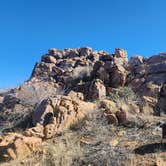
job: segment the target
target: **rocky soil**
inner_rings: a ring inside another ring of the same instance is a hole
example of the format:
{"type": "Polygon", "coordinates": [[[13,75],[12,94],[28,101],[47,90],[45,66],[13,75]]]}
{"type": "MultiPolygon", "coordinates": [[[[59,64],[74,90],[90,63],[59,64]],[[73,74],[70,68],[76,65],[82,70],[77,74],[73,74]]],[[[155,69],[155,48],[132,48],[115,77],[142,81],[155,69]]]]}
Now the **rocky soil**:
{"type": "Polygon", "coordinates": [[[47,54],[43,55],[40,62],[37,62],[34,68],[30,79],[18,87],[0,92],[0,165],[31,165],[42,166],[49,165],[64,166],[68,165],[93,166],[102,166],[106,165],[119,166],[135,166],[139,165],[146,166],[166,166],[166,142],[161,143],[162,137],[162,132],[161,128],[162,124],[166,123],[166,53],[160,53],[149,58],[145,58],[140,56],[134,56],[128,60],[127,53],[125,50],[117,48],[113,54],[102,51],[96,51],[88,47],[83,48],[58,50],[54,48],[50,49],[47,54]]]}

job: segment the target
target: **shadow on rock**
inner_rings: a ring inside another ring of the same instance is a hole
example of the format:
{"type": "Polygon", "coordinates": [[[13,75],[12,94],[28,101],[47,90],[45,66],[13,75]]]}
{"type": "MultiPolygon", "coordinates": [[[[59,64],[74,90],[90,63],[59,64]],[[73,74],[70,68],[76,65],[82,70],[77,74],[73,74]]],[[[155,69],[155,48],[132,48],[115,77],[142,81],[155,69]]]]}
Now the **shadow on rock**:
{"type": "Polygon", "coordinates": [[[166,152],[166,143],[156,143],[152,144],[149,144],[141,146],[135,149],[134,150],[135,153],[138,154],[142,155],[150,153],[161,152],[166,152]]]}

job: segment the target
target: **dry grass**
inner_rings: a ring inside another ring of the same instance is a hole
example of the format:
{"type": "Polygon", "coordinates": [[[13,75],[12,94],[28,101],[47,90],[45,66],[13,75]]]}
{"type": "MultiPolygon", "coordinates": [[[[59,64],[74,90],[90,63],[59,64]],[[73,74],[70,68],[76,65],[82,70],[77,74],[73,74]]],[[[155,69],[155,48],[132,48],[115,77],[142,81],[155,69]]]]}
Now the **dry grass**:
{"type": "Polygon", "coordinates": [[[15,165],[20,166],[22,165],[27,166],[89,166],[87,165],[96,166],[130,166],[142,164],[146,164],[148,166],[147,159],[149,160],[149,166],[152,163],[163,163],[165,155],[162,151],[159,150],[152,154],[138,155],[134,154],[133,150],[138,147],[145,145],[152,144],[160,140],[160,130],[156,130],[156,123],[159,119],[153,119],[150,117],[139,119],[143,121],[150,118],[151,124],[147,127],[140,129],[136,126],[133,128],[125,128],[121,126],[117,127],[112,126],[108,125],[101,113],[100,110],[97,110],[90,114],[81,121],[71,127],[71,129],[67,130],[59,136],[47,141],[43,148],[43,152],[41,153],[32,154],[27,158],[21,160],[13,161],[9,163],[1,166],[11,166],[15,165]]]}

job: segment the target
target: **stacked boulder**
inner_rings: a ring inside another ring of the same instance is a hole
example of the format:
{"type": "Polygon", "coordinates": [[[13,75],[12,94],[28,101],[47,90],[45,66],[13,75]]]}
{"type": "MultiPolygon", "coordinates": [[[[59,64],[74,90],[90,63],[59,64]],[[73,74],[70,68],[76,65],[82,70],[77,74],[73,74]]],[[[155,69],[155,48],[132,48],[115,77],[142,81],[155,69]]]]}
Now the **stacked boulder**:
{"type": "MultiPolygon", "coordinates": [[[[127,73],[128,73],[127,68],[127,64],[128,60],[126,51],[120,49],[116,49],[114,54],[110,54],[104,51],[94,51],[88,47],[76,49],[66,49],[62,50],[50,49],[48,54],[44,55],[41,62],[37,63],[33,71],[32,76],[39,79],[43,79],[54,80],[55,83],[62,87],[66,91],[74,90],[79,89],[80,85],[83,87],[89,85],[90,87],[90,83],[95,79],[99,79],[103,82],[105,87],[117,87],[125,85],[127,73]]],[[[85,96],[88,95],[84,94],[85,96]]]]}
{"type": "Polygon", "coordinates": [[[36,136],[38,137],[47,139],[52,137],[61,132],[65,129],[69,128],[72,124],[76,123],[76,122],[84,117],[88,112],[93,110],[94,108],[94,104],[87,102],[82,101],[78,99],[73,99],[69,96],[55,96],[57,97],[48,98],[42,101],[39,105],[35,110],[32,115],[33,124],[35,127],[29,129],[25,132],[27,136],[36,136]]]}
{"type": "Polygon", "coordinates": [[[151,107],[155,108],[156,105],[158,101],[158,96],[161,88],[164,82],[166,82],[166,54],[164,53],[160,53],[159,55],[155,55],[151,57],[146,59],[139,56],[133,57],[129,62],[129,69],[130,73],[128,79],[129,79],[128,83],[131,87],[132,85],[133,90],[141,96],[151,107]]]}
{"type": "Polygon", "coordinates": [[[126,81],[126,77],[128,72],[127,69],[127,64],[128,60],[127,58],[127,54],[124,50],[120,49],[116,49],[114,54],[113,55],[105,54],[99,58],[101,59],[95,63],[93,68],[92,75],[93,78],[98,78],[102,80],[107,87],[114,87],[116,88],[120,86],[124,86],[126,81]]]}
{"type": "Polygon", "coordinates": [[[71,97],[67,96],[55,96],[57,97],[48,98],[43,100],[36,108],[32,114],[32,122],[34,126],[24,131],[23,134],[11,133],[8,134],[1,137],[0,138],[0,154],[1,160],[11,159],[15,159],[24,157],[32,152],[39,151],[37,152],[41,151],[40,145],[41,147],[43,140],[53,138],[51,137],[55,136],[71,126],[80,120],[85,117],[86,114],[95,109],[95,105],[93,103],[87,102],[82,101],[78,99],[72,99],[71,97]]]}
{"type": "MultiPolygon", "coordinates": [[[[166,53],[159,54],[146,59],[140,56],[132,57],[128,62],[127,53],[125,50],[119,48],[115,49],[115,54],[110,54],[104,51],[95,51],[88,47],[82,47],[84,48],[58,50],[54,48],[50,49],[47,54],[43,55],[40,62],[36,63],[32,73],[31,78],[20,86],[0,95],[0,127],[4,129],[4,124],[6,125],[5,132],[16,130],[19,126],[24,132],[21,134],[11,133],[8,135],[0,137],[0,158],[6,158],[15,159],[30,153],[31,149],[33,151],[37,150],[38,145],[43,142],[43,140],[51,138],[57,135],[85,116],[89,112],[95,109],[95,102],[89,102],[99,100],[101,105],[101,109],[104,109],[104,114],[107,118],[108,122],[117,125],[127,123],[127,111],[122,107],[117,108],[117,104],[107,99],[107,96],[115,90],[126,85],[131,87],[141,98],[153,108],[159,108],[162,112],[166,113],[165,97],[166,95],[166,88],[165,84],[166,80],[166,53]]],[[[136,104],[131,105],[132,109],[140,110],[136,104]]]]}
{"type": "Polygon", "coordinates": [[[103,99],[105,100],[101,100],[100,104],[100,108],[103,109],[104,113],[105,118],[106,117],[109,124],[118,125],[125,124],[127,121],[127,110],[126,110],[123,108],[122,107],[120,108],[117,107],[116,103],[110,100],[103,99]]]}
{"type": "Polygon", "coordinates": [[[21,159],[25,157],[33,152],[39,152],[43,150],[41,148],[42,140],[41,138],[33,137],[28,137],[21,134],[15,133],[8,133],[8,134],[4,136],[0,136],[0,161],[5,161],[11,159],[15,160],[16,159],[21,159]]]}

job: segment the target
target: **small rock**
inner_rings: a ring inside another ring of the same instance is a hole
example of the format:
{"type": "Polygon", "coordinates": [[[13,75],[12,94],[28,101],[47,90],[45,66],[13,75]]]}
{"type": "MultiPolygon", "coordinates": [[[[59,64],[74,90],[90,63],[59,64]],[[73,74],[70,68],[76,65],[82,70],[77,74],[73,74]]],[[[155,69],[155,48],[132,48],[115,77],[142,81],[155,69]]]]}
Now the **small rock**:
{"type": "Polygon", "coordinates": [[[118,122],[119,124],[123,124],[128,121],[127,120],[126,112],[122,110],[121,111],[117,111],[116,114],[117,120],[118,118],[118,122]]]}

